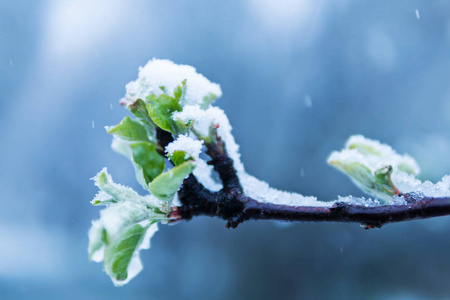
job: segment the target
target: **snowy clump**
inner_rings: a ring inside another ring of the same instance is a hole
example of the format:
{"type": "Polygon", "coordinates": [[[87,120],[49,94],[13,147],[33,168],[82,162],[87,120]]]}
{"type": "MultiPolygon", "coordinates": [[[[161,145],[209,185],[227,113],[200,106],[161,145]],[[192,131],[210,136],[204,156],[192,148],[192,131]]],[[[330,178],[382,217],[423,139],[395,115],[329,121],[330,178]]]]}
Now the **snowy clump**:
{"type": "Polygon", "coordinates": [[[203,118],[206,112],[197,105],[184,105],[183,110],[179,112],[175,112],[172,117],[174,121],[175,120],[179,119],[182,121],[186,124],[190,123],[189,122],[203,118]]]}
{"type": "Polygon", "coordinates": [[[126,87],[126,95],[120,102],[124,104],[130,104],[139,99],[143,99],[152,94],[157,96],[165,92],[172,97],[174,89],[180,85],[186,79],[186,92],[184,102],[182,105],[187,104],[189,105],[202,104],[205,98],[217,98],[221,97],[222,93],[219,85],[211,82],[201,74],[197,73],[195,67],[184,65],[178,65],[169,60],[152,59],[143,67],[139,67],[139,72],[138,79],[127,84],[126,87]]]}
{"type": "Polygon", "coordinates": [[[342,202],[348,204],[361,206],[370,207],[380,206],[382,205],[377,199],[373,199],[369,198],[361,197],[348,196],[344,197],[338,196],[338,198],[337,202],[342,202]]]}
{"type": "MultiPolygon", "coordinates": [[[[335,202],[342,202],[347,204],[354,205],[369,207],[383,206],[385,204],[376,199],[361,197],[348,196],[344,197],[338,196],[338,200],[335,202]]],[[[403,196],[394,196],[390,202],[389,201],[389,205],[405,205],[408,203],[407,202],[403,196]]]]}
{"type": "Polygon", "coordinates": [[[450,175],[445,175],[440,181],[435,184],[431,183],[430,181],[426,181],[420,184],[420,180],[418,185],[412,186],[404,192],[410,193],[408,192],[417,192],[422,193],[426,196],[433,197],[449,197],[450,195],[450,175]]]}
{"type": "Polygon", "coordinates": [[[215,192],[219,191],[223,187],[221,183],[217,182],[213,177],[213,167],[212,165],[208,165],[205,160],[199,158],[196,162],[196,167],[193,172],[194,176],[208,189],[211,191],[215,192]]]}
{"type": "Polygon", "coordinates": [[[381,199],[388,199],[389,204],[393,204],[392,200],[396,187],[400,193],[421,192],[426,196],[435,197],[450,196],[450,176],[445,176],[441,181],[436,184],[427,181],[423,183],[415,177],[420,172],[420,168],[414,159],[408,155],[400,155],[393,150],[390,146],[383,144],[377,141],[368,139],[360,135],[350,137],[347,142],[344,149],[338,152],[336,151],[331,154],[328,159],[328,163],[346,174],[364,191],[381,199]],[[391,185],[391,190],[385,185],[391,185]],[[385,183],[382,179],[386,179],[385,183]],[[384,178],[385,175],[389,177],[384,178]]]}
{"type": "Polygon", "coordinates": [[[349,138],[349,139],[346,143],[344,150],[337,152],[333,152],[328,159],[328,162],[339,161],[348,163],[355,162],[361,163],[367,167],[373,172],[390,164],[395,170],[403,171],[409,174],[417,175],[421,170],[413,158],[406,154],[402,155],[397,154],[390,146],[380,143],[379,141],[368,139],[361,135],[356,135],[349,138]]]}
{"type": "Polygon", "coordinates": [[[281,191],[270,187],[267,183],[256,178],[248,174],[243,171],[238,173],[242,185],[244,189],[244,193],[248,196],[260,202],[272,203],[275,204],[295,206],[307,206],[330,207],[335,203],[333,202],[318,201],[316,197],[310,196],[304,196],[300,194],[285,191],[281,191]]]}
{"type": "Polygon", "coordinates": [[[184,159],[191,158],[195,160],[198,160],[202,149],[203,141],[198,139],[194,140],[194,139],[188,136],[184,135],[179,135],[177,139],[169,144],[166,148],[166,152],[169,156],[173,155],[175,151],[183,151],[186,153],[184,159]]]}

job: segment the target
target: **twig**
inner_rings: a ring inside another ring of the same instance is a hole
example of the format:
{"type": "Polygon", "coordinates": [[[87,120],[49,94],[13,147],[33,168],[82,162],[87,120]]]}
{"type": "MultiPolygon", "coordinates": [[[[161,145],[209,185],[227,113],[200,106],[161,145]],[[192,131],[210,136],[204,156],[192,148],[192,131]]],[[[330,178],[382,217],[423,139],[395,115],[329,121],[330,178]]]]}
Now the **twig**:
{"type": "MultiPolygon", "coordinates": [[[[176,209],[183,220],[189,220],[196,216],[202,216],[218,217],[227,221],[226,228],[235,228],[241,223],[248,220],[277,220],[291,222],[350,222],[361,223],[365,229],[384,226],[385,224],[418,219],[423,219],[441,216],[450,215],[450,197],[432,198],[434,197],[403,195],[408,203],[404,205],[367,206],[351,204],[343,202],[337,202],[331,207],[295,206],[273,204],[257,201],[245,195],[236,172],[233,166],[233,160],[227,156],[223,141],[218,139],[213,143],[207,144],[207,154],[212,158],[208,163],[213,165],[223,184],[223,188],[218,192],[212,192],[205,188],[192,174],[185,180],[178,194],[182,206],[176,209]]],[[[159,144],[162,149],[173,139],[170,133],[161,130],[157,135],[159,144]]]]}

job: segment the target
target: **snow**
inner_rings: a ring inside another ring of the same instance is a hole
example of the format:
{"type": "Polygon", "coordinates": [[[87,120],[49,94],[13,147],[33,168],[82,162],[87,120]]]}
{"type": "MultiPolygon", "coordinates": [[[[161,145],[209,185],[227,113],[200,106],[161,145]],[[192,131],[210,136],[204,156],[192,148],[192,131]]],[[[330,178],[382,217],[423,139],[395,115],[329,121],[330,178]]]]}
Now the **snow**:
{"type": "Polygon", "coordinates": [[[368,207],[380,206],[382,204],[376,199],[361,197],[348,196],[344,197],[338,196],[338,198],[337,202],[343,202],[347,204],[363,206],[368,207]]]}
{"type": "Polygon", "coordinates": [[[164,92],[160,87],[164,87],[168,94],[172,95],[175,88],[181,85],[183,80],[186,80],[186,92],[184,102],[181,106],[188,105],[193,105],[197,104],[201,105],[205,97],[207,97],[213,94],[218,98],[222,95],[222,93],[219,85],[211,82],[201,74],[197,73],[195,67],[184,65],[178,65],[169,60],[153,59],[148,62],[145,66],[139,68],[139,72],[138,79],[127,84],[125,97],[120,101],[125,104],[133,103],[138,98],[144,99],[152,93],[158,96],[164,92]]]}
{"type": "Polygon", "coordinates": [[[417,180],[407,188],[406,187],[404,193],[415,192],[422,193],[426,196],[431,197],[450,197],[450,175],[445,175],[440,181],[435,184],[429,181],[421,182],[417,180]]]}
{"type": "Polygon", "coordinates": [[[343,150],[339,152],[336,151],[331,154],[328,159],[328,163],[335,166],[344,165],[349,165],[353,163],[358,163],[368,168],[373,175],[378,170],[387,166],[392,166],[393,170],[391,177],[393,182],[401,192],[405,192],[416,186],[421,182],[414,178],[420,172],[420,168],[414,159],[407,154],[401,155],[397,154],[389,145],[382,144],[378,141],[365,138],[361,135],[356,135],[349,138],[343,150]]]}
{"type": "Polygon", "coordinates": [[[172,154],[176,151],[182,151],[186,152],[185,159],[187,159],[191,156],[194,160],[198,160],[200,154],[202,150],[203,142],[202,140],[195,140],[192,138],[186,135],[179,135],[176,140],[168,144],[165,150],[169,155],[174,155],[172,154]]]}
{"type": "Polygon", "coordinates": [[[179,112],[175,112],[172,116],[173,120],[181,119],[184,123],[188,123],[191,121],[199,120],[199,119],[203,118],[206,113],[205,110],[201,109],[198,105],[184,105],[183,110],[179,112]]]}
{"type": "Polygon", "coordinates": [[[318,201],[316,197],[310,196],[304,196],[300,194],[285,191],[281,191],[270,187],[267,183],[256,178],[242,171],[238,174],[242,185],[244,189],[244,193],[248,196],[260,202],[270,203],[283,205],[298,206],[312,206],[329,207],[335,203],[333,202],[318,201]]]}
{"type": "Polygon", "coordinates": [[[422,182],[415,177],[420,172],[420,168],[414,159],[407,154],[401,155],[397,153],[388,145],[382,144],[378,141],[368,139],[360,135],[350,137],[347,142],[344,150],[337,152],[333,152],[328,159],[328,163],[333,164],[337,162],[341,164],[350,164],[356,162],[368,167],[372,173],[381,168],[388,166],[393,166],[393,172],[391,176],[393,184],[403,193],[418,192],[422,193],[426,196],[435,197],[441,197],[450,196],[450,176],[443,177],[441,181],[435,184],[428,181],[422,182]]]}
{"type": "Polygon", "coordinates": [[[213,172],[213,166],[207,164],[205,160],[199,158],[196,162],[196,167],[193,172],[194,176],[208,189],[211,191],[216,192],[223,188],[222,184],[215,181],[212,176],[213,172]]]}
{"type": "Polygon", "coordinates": [[[344,150],[340,152],[333,152],[328,159],[329,162],[336,160],[348,162],[359,162],[368,167],[373,172],[390,164],[395,169],[404,167],[408,169],[412,174],[416,175],[420,172],[420,168],[414,159],[408,155],[399,155],[389,146],[385,144],[381,144],[379,141],[368,139],[361,135],[356,135],[350,137],[345,146],[344,150]]]}
{"type": "MultiPolygon", "coordinates": [[[[347,204],[354,205],[369,207],[373,207],[386,205],[381,202],[377,199],[376,199],[361,197],[348,196],[344,197],[338,196],[338,200],[335,202],[343,202],[347,204]]],[[[389,205],[406,205],[407,203],[404,197],[396,196],[394,196],[392,200],[389,203],[389,205]]]]}

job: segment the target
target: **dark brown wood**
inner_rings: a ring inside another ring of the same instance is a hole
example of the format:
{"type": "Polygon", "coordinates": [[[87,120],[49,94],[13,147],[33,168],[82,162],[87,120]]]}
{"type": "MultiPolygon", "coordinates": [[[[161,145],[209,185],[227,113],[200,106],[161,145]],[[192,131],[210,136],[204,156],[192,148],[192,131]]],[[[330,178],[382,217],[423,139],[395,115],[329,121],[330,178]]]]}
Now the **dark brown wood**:
{"type": "MultiPolygon", "coordinates": [[[[207,144],[207,154],[212,158],[208,163],[213,165],[223,184],[223,189],[218,192],[212,192],[205,188],[192,174],[185,180],[178,194],[182,206],[176,208],[172,214],[176,214],[183,220],[189,220],[196,216],[203,216],[218,217],[227,221],[226,227],[235,228],[241,223],[248,220],[275,220],[291,222],[331,222],[360,223],[367,229],[381,226],[391,223],[450,215],[450,197],[433,198],[416,193],[400,195],[405,198],[407,205],[396,205],[374,206],[370,207],[342,202],[337,202],[331,207],[293,206],[259,202],[245,195],[233,165],[233,161],[226,153],[223,141],[219,138],[213,143],[207,144]]],[[[157,136],[160,148],[164,149],[173,139],[170,133],[157,129],[157,136]]],[[[162,150],[160,155],[165,155],[162,150]]]]}

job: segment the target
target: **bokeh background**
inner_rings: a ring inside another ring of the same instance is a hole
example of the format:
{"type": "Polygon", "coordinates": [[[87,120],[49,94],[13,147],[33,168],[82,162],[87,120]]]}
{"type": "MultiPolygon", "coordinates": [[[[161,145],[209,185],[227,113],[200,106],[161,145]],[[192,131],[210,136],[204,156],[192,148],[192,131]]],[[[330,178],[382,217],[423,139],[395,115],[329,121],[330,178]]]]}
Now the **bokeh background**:
{"type": "Polygon", "coordinates": [[[97,191],[90,178],[106,165],[115,180],[144,192],[136,183],[132,166],[127,160],[110,149],[111,139],[102,126],[117,124],[127,112],[117,102],[125,93],[125,84],[137,77],[137,68],[153,57],[170,59],[178,63],[193,65],[208,78],[221,84],[224,96],[216,103],[228,113],[247,171],[275,187],[331,200],[340,195],[362,195],[347,178],[328,166],[325,161],[331,151],[341,148],[351,134],[363,134],[391,145],[401,153],[406,152],[416,158],[422,168],[420,178],[436,181],[450,171],[450,1],[438,0],[334,0],[161,1],[139,0],[69,0],[0,1],[0,299],[450,299],[450,217],[389,225],[379,230],[364,231],[356,224],[299,223],[289,226],[272,222],[249,222],[234,230],[227,230],[222,220],[199,218],[173,226],[162,226],[152,240],[152,249],[140,253],[145,267],[142,273],[125,287],[115,288],[100,264],[89,263],[87,257],[87,233],[91,220],[99,217],[99,210],[88,203],[97,191]]]}

